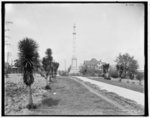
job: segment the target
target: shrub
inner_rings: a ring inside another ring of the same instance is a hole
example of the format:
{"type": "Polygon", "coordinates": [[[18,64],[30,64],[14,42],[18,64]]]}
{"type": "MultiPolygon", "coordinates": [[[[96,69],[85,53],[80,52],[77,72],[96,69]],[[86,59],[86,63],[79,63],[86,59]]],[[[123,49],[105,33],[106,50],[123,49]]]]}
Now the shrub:
{"type": "Polygon", "coordinates": [[[129,77],[132,81],[134,78],[134,74],[130,73],[129,76],[129,77]]]}
{"type": "Polygon", "coordinates": [[[114,78],[118,78],[118,74],[116,70],[112,69],[111,69],[109,73],[110,73],[110,76],[114,78]]]}
{"type": "Polygon", "coordinates": [[[47,85],[45,87],[46,90],[51,89],[51,87],[47,85]]]}
{"type": "Polygon", "coordinates": [[[136,79],[140,81],[143,79],[144,79],[144,73],[142,72],[137,72],[137,74],[136,79]]]}
{"type": "Polygon", "coordinates": [[[59,74],[62,76],[68,76],[68,72],[64,71],[59,71],[59,74]]]}

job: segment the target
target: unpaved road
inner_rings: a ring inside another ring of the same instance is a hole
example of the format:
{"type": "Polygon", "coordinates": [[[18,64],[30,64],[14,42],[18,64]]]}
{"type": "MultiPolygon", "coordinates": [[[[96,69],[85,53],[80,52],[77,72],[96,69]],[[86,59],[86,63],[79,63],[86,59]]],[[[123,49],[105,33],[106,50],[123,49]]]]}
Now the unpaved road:
{"type": "MultiPolygon", "coordinates": [[[[91,88],[91,84],[89,87],[89,84],[85,83],[87,82],[82,81],[79,79],[73,77],[70,79],[72,79],[81,84],[91,92],[95,94],[100,97],[100,98],[113,105],[117,107],[123,111],[125,111],[128,113],[126,114],[133,115],[143,115],[144,111],[144,108],[141,106],[137,105],[134,103],[130,102],[130,99],[129,101],[123,98],[119,97],[118,96],[119,100],[119,103],[118,100],[115,100],[110,97],[106,96],[108,95],[102,94],[100,94],[102,93],[92,87],[91,88]],[[140,111],[139,109],[140,107],[140,111]]],[[[118,95],[116,94],[114,94],[116,97],[116,99],[118,95]]]]}
{"type": "Polygon", "coordinates": [[[82,77],[76,76],[77,78],[83,81],[92,83],[93,84],[97,85],[100,89],[104,89],[110,92],[113,92],[119,95],[120,96],[125,97],[123,98],[127,98],[129,99],[137,102],[137,104],[139,104],[143,106],[144,106],[144,94],[142,93],[131,90],[124,88],[113,85],[108,84],[94,80],[89,79],[85,77],[82,77]]]}

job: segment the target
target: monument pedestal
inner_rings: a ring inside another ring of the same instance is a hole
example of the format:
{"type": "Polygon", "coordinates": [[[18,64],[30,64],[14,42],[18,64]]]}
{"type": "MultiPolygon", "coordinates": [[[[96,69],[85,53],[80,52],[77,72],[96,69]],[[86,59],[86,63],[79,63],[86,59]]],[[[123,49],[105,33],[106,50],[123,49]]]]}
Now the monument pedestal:
{"type": "Polygon", "coordinates": [[[75,74],[79,73],[79,70],[77,66],[77,58],[72,58],[72,63],[71,68],[69,74],[75,74]]]}

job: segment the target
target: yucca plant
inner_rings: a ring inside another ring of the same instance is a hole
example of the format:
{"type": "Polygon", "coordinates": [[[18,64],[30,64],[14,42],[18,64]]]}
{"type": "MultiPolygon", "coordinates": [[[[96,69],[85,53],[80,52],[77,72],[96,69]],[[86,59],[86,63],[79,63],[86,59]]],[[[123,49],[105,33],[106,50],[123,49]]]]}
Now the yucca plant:
{"type": "Polygon", "coordinates": [[[123,76],[124,66],[122,65],[116,65],[116,70],[117,68],[119,79],[120,77],[119,81],[121,82],[123,76]]]}
{"type": "Polygon", "coordinates": [[[56,78],[57,71],[59,66],[59,63],[55,62],[52,63],[53,67],[52,65],[53,71],[53,77],[56,78]]]}
{"type": "Polygon", "coordinates": [[[109,64],[104,64],[103,67],[104,79],[106,79],[110,80],[110,76],[108,70],[109,72],[109,64]]]}
{"type": "Polygon", "coordinates": [[[45,75],[46,83],[47,83],[45,87],[46,89],[50,89],[49,82],[50,79],[51,81],[52,71],[52,59],[53,61],[52,52],[50,48],[46,50],[46,57],[43,58],[42,63],[44,71],[43,73],[45,73],[45,75]]]}
{"type": "Polygon", "coordinates": [[[36,42],[33,39],[27,38],[24,39],[19,42],[19,58],[22,70],[23,70],[23,80],[24,82],[27,86],[29,90],[29,99],[27,107],[28,108],[30,109],[35,108],[35,105],[33,104],[32,93],[31,85],[33,84],[34,80],[33,72],[37,64],[38,59],[38,55],[37,57],[38,53],[37,50],[38,46],[36,42]]]}

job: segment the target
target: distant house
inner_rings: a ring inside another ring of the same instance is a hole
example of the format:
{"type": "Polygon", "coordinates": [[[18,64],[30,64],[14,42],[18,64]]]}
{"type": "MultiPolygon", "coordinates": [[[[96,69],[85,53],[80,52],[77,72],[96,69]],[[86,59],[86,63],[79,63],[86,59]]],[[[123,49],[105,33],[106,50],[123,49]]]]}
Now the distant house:
{"type": "Polygon", "coordinates": [[[102,65],[105,63],[100,60],[101,61],[99,61],[94,58],[90,59],[92,60],[88,60],[84,61],[84,64],[83,65],[88,67],[89,68],[98,70],[102,70],[102,65]]]}

